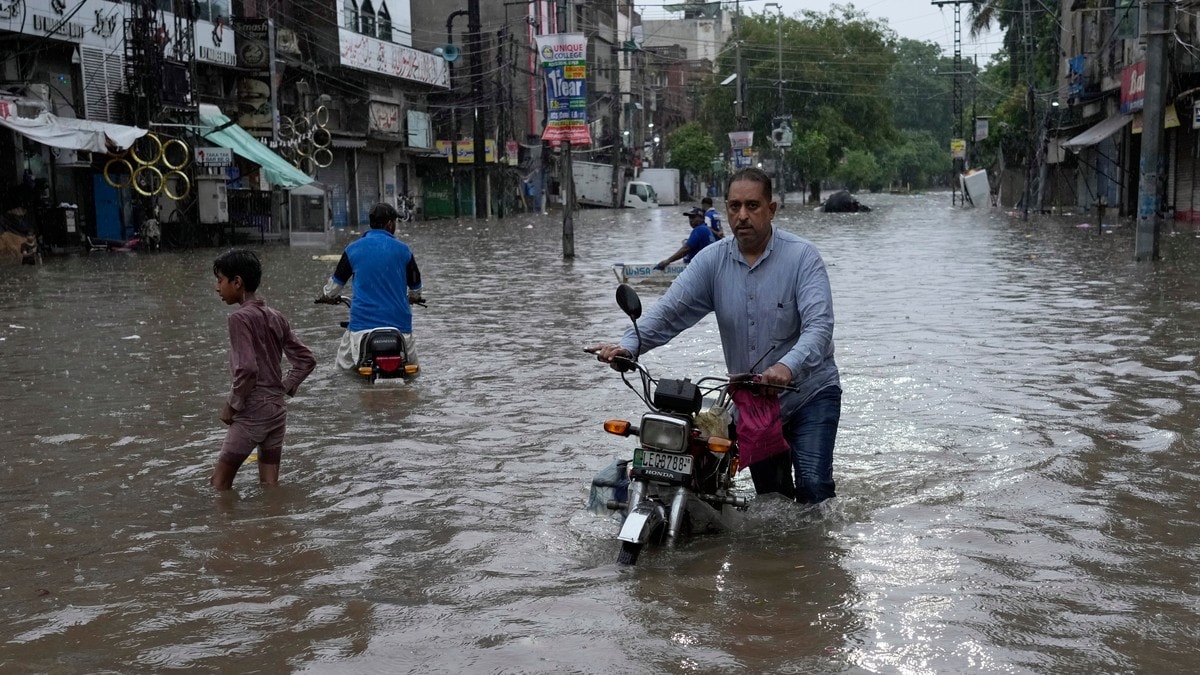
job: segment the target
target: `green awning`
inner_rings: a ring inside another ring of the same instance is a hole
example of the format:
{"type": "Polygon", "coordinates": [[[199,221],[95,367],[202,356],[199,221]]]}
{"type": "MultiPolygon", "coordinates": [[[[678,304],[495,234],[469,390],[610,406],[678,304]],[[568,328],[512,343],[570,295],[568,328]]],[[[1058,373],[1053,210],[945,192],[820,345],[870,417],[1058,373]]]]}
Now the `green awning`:
{"type": "Polygon", "coordinates": [[[227,148],[240,156],[262,166],[267,179],[271,184],[284,188],[292,188],[313,182],[313,178],[305,174],[224,115],[217,106],[201,104],[198,111],[200,123],[199,134],[204,138],[219,146],[227,148]]]}

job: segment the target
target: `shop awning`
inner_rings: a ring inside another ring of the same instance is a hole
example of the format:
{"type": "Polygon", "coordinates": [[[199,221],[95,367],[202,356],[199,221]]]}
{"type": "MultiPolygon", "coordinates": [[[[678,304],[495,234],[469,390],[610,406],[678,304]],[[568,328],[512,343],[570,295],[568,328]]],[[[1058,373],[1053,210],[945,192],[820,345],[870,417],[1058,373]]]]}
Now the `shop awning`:
{"type": "Polygon", "coordinates": [[[10,129],[47,146],[70,150],[80,150],[101,153],[122,151],[134,143],[137,139],[146,134],[148,130],[135,127],[81,119],[63,118],[48,112],[42,112],[33,118],[0,115],[0,126],[10,129]]]}
{"type": "Polygon", "coordinates": [[[1102,141],[1121,129],[1132,120],[1133,115],[1115,115],[1104,120],[1076,136],[1062,143],[1062,147],[1077,152],[1082,148],[1092,146],[1102,141]]]}
{"type": "Polygon", "coordinates": [[[200,123],[199,134],[204,138],[219,146],[227,148],[242,157],[258,164],[263,168],[268,182],[279,187],[290,188],[311,183],[314,179],[298,169],[239,126],[235,124],[214,105],[201,104],[198,111],[200,123]]]}

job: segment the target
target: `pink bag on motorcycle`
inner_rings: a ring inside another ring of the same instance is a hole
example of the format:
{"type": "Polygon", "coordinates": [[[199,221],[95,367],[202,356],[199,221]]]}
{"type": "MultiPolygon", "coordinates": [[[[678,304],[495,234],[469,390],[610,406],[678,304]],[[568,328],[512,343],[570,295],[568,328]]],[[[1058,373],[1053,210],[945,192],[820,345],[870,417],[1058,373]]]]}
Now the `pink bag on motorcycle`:
{"type": "Polygon", "coordinates": [[[738,388],[731,395],[738,411],[737,428],[737,440],[739,452],[739,464],[745,467],[775,456],[790,449],[783,433],[780,399],[774,395],[760,395],[747,388],[738,388]]]}

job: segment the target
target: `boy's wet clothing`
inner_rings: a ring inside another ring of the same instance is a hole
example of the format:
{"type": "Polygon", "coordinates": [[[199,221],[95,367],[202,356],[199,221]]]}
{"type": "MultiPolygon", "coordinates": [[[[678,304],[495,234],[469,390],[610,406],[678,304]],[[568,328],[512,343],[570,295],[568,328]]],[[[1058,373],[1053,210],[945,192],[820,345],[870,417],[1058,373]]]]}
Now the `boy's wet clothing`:
{"type": "Polygon", "coordinates": [[[262,446],[260,459],[274,458],[277,463],[286,424],[286,409],[285,396],[295,391],[303,380],[314,370],[316,362],[312,352],[297,337],[284,316],[258,299],[245,301],[228,319],[230,339],[229,363],[232,381],[228,402],[234,411],[233,420],[222,448],[222,459],[248,456],[256,446],[262,446]],[[285,355],[291,367],[285,375],[282,370],[281,359],[285,355]]]}

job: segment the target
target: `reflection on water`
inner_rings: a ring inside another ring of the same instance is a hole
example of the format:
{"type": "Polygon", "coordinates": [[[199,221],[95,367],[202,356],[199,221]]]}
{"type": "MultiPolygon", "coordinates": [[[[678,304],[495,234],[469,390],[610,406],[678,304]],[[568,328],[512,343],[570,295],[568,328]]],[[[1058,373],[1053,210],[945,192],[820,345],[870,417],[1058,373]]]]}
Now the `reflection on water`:
{"type": "MultiPolygon", "coordinates": [[[[635,571],[615,567],[614,526],[582,511],[591,475],[630,445],[600,431],[603,419],[640,415],[639,401],[580,347],[618,336],[627,324],[613,301],[612,262],[662,259],[688,234],[680,209],[581,212],[576,218],[576,259],[563,261],[558,217],[407,224],[401,235],[414,245],[430,305],[415,312],[424,372],[412,382],[372,388],[331,366],[344,310],[311,303],[334,263],[312,260],[321,251],[266,246],[263,297],[287,315],[321,362],[292,404],[280,487],[266,490],[244,471],[231,495],[214,495],[205,485],[225,428],[216,419],[227,385],[225,308],[211,288],[213,249],[153,255],[106,254],[52,260],[40,269],[0,267],[0,364],[3,368],[0,489],[7,525],[0,532],[0,669],[35,672],[134,672],[189,668],[319,672],[1022,672],[1179,670],[1196,644],[1195,579],[1196,415],[1188,404],[1196,387],[1197,240],[1188,232],[1163,237],[1163,262],[1137,266],[1129,228],[1101,235],[1081,217],[1023,222],[998,211],[959,211],[942,195],[867,197],[871,214],[818,214],[791,202],[778,221],[822,248],[833,284],[845,402],[835,469],[841,498],[816,511],[765,498],[729,518],[732,528],[667,551],[648,551],[635,571]]],[[[645,359],[658,375],[698,377],[723,371],[715,323],[708,319],[645,359]]],[[[647,305],[664,288],[641,286],[647,305]]]]}

